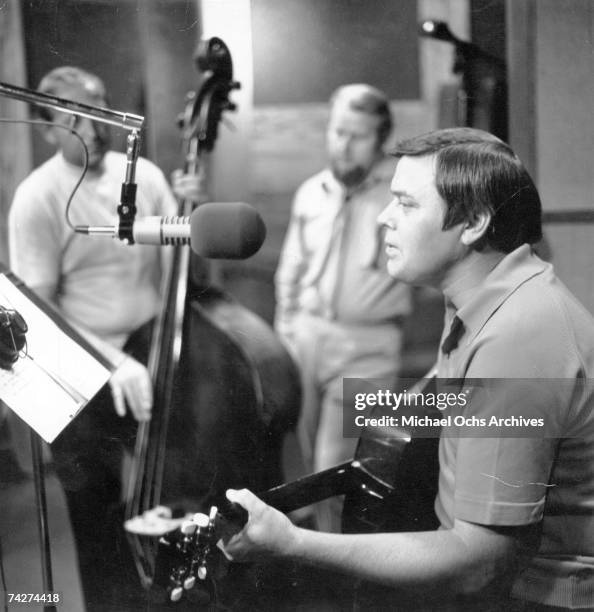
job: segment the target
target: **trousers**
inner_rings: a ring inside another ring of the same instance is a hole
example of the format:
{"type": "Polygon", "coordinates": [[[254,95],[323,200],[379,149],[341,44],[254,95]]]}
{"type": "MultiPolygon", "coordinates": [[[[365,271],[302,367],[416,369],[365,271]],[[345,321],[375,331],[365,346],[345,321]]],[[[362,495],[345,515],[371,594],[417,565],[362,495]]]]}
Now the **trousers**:
{"type": "MultiPolygon", "coordinates": [[[[358,440],[343,435],[343,378],[382,379],[391,383],[396,381],[400,364],[403,335],[400,325],[393,323],[385,323],[373,325],[354,325],[326,319],[304,313],[299,315],[294,323],[294,345],[292,349],[300,367],[303,394],[301,412],[297,430],[299,443],[306,469],[311,472],[318,472],[353,458],[358,440]]],[[[323,531],[339,532],[341,524],[342,500],[337,497],[316,505],[314,509],[317,528],[323,531]]]]}
{"type": "MultiPolygon", "coordinates": [[[[109,385],[105,385],[83,410],[52,443],[51,450],[54,466],[65,493],[70,521],[77,550],[82,590],[88,612],[128,611],[145,609],[143,602],[144,593],[125,539],[123,528],[123,462],[125,454],[133,449],[138,425],[131,416],[120,417],[115,413],[109,385]]],[[[150,324],[146,324],[131,335],[123,350],[139,361],[146,363],[150,342],[150,324]]]]}

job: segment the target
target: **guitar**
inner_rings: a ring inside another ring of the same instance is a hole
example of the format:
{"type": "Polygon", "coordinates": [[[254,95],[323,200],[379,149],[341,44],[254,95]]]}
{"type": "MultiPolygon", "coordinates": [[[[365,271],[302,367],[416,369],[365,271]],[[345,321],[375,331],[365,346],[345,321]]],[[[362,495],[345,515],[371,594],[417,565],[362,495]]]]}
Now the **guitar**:
{"type": "MultiPolygon", "coordinates": [[[[365,430],[359,441],[354,459],[331,468],[270,489],[257,495],[261,500],[280,511],[286,513],[337,495],[345,495],[342,532],[351,532],[428,530],[437,528],[437,521],[432,508],[437,488],[437,439],[413,438],[408,430],[396,428],[378,430],[370,428],[365,430]]],[[[172,602],[180,601],[184,596],[213,600],[216,596],[216,584],[227,571],[228,563],[216,546],[222,534],[230,529],[237,532],[249,519],[245,508],[225,500],[209,509],[208,514],[198,513],[183,521],[181,527],[160,537],[154,579],[154,586],[165,590],[167,599],[172,602]]],[[[230,580],[229,588],[237,588],[237,580],[230,580]]]]}

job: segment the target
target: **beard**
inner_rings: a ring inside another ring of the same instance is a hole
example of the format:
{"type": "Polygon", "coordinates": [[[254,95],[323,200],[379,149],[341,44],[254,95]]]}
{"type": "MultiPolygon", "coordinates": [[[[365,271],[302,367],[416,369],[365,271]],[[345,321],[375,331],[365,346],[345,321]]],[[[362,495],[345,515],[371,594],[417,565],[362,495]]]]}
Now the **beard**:
{"type": "Polygon", "coordinates": [[[355,187],[362,183],[368,174],[370,169],[362,166],[355,166],[345,170],[337,167],[336,164],[331,164],[331,169],[335,178],[346,187],[349,188],[355,187]]]}

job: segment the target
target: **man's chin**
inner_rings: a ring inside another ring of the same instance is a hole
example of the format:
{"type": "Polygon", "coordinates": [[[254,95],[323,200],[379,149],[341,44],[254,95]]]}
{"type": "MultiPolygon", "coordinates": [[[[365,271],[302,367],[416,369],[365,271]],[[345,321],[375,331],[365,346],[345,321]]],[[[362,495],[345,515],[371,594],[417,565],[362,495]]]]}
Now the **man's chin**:
{"type": "Polygon", "coordinates": [[[392,260],[388,260],[386,267],[387,272],[390,277],[397,281],[404,282],[410,282],[407,275],[405,270],[402,265],[392,260]]]}
{"type": "Polygon", "coordinates": [[[368,171],[362,167],[358,166],[353,168],[345,169],[334,167],[332,169],[333,174],[336,179],[347,187],[353,187],[358,185],[364,180],[368,173],[368,171]]]}
{"type": "Polygon", "coordinates": [[[88,160],[88,168],[92,170],[100,169],[102,167],[105,155],[105,153],[98,153],[89,155],[88,160]]]}

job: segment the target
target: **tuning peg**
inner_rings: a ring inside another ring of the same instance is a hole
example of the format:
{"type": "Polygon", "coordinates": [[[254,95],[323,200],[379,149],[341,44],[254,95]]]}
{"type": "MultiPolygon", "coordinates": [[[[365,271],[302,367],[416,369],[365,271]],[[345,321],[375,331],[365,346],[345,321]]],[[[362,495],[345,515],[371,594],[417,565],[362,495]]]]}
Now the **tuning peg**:
{"type": "Polygon", "coordinates": [[[192,521],[197,527],[202,528],[208,527],[209,523],[209,518],[206,514],[202,513],[195,513],[192,517],[192,521]]]}
{"type": "Polygon", "coordinates": [[[181,533],[186,536],[190,536],[194,534],[196,532],[197,528],[197,524],[191,520],[187,520],[182,523],[182,524],[180,528],[181,533]]]}
{"type": "Polygon", "coordinates": [[[196,584],[196,580],[195,576],[189,576],[184,580],[183,587],[185,590],[189,590],[193,588],[196,584]]]}
{"type": "Polygon", "coordinates": [[[241,89],[241,83],[237,81],[233,81],[231,82],[230,83],[230,88],[233,89],[241,89]]]}
{"type": "Polygon", "coordinates": [[[182,598],[183,594],[183,588],[180,586],[171,589],[170,594],[170,599],[172,602],[176,602],[180,600],[182,598]]]}

